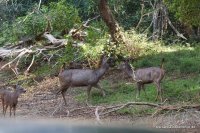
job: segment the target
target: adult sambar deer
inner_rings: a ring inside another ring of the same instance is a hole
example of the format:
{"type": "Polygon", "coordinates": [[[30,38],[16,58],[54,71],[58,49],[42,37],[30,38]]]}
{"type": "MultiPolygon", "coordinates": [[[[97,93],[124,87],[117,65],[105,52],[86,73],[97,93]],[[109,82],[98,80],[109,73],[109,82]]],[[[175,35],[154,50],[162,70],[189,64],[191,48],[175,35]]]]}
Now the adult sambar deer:
{"type": "Polygon", "coordinates": [[[140,90],[143,89],[146,95],[146,93],[144,87],[145,84],[149,84],[151,83],[155,84],[155,85],[157,89],[157,94],[156,99],[157,101],[159,96],[161,101],[162,101],[162,92],[161,85],[161,81],[164,77],[165,73],[165,71],[163,67],[164,59],[162,59],[160,67],[154,67],[142,68],[135,70],[134,69],[129,63],[127,60],[120,64],[119,68],[124,71],[127,75],[133,78],[133,79],[137,84],[137,92],[136,97],[137,99],[140,94],[140,90]]]}
{"type": "Polygon", "coordinates": [[[80,87],[87,86],[87,100],[88,100],[90,96],[90,92],[93,86],[101,90],[102,95],[105,96],[105,92],[104,91],[100,86],[98,83],[99,81],[108,69],[109,68],[109,64],[107,63],[108,59],[104,55],[101,60],[101,64],[100,68],[96,69],[97,70],[87,69],[71,69],[61,70],[58,76],[60,84],[60,89],[58,92],[58,93],[61,92],[65,105],[67,105],[66,99],[65,98],[65,94],[68,88],[73,87],[80,87]]]}

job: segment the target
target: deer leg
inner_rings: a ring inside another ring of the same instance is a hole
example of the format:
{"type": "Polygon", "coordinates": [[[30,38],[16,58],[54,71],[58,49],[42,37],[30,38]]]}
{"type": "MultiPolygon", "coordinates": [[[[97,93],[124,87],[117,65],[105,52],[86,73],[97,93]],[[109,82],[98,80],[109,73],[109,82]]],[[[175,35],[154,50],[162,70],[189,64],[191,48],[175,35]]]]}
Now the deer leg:
{"type": "Polygon", "coordinates": [[[103,88],[100,88],[102,87],[98,84],[97,84],[93,87],[95,87],[101,91],[103,98],[105,96],[105,92],[103,88]]]}
{"type": "Polygon", "coordinates": [[[66,92],[68,88],[66,89],[61,90],[61,92],[65,105],[66,107],[67,105],[67,104],[65,96],[66,92]]]}
{"type": "Polygon", "coordinates": [[[158,99],[159,92],[157,83],[155,83],[155,84],[157,88],[157,94],[155,100],[156,102],[158,99]]]}
{"type": "Polygon", "coordinates": [[[12,106],[10,106],[10,118],[12,114],[11,110],[12,112],[12,106]]]}
{"type": "Polygon", "coordinates": [[[137,95],[136,93],[136,99],[138,99],[140,95],[141,85],[140,83],[137,83],[137,93],[136,91],[137,95]]]}
{"type": "Polygon", "coordinates": [[[158,88],[160,100],[162,102],[163,101],[162,96],[162,91],[160,83],[158,83],[158,88]]]}
{"type": "Polygon", "coordinates": [[[4,117],[5,117],[8,106],[7,104],[5,107],[4,113],[4,117]]]}
{"type": "Polygon", "coordinates": [[[147,97],[146,90],[145,92],[144,83],[143,85],[142,83],[141,88],[144,92],[145,93],[145,97],[147,97]]]}
{"type": "Polygon", "coordinates": [[[4,101],[3,99],[2,101],[3,111],[3,116],[4,114],[5,106],[4,101]]]}
{"type": "Polygon", "coordinates": [[[16,105],[13,106],[13,112],[15,118],[16,109],[16,105]]]}
{"type": "Polygon", "coordinates": [[[92,88],[92,86],[90,84],[87,89],[87,94],[86,105],[90,106],[89,105],[90,92],[92,88]]]}
{"type": "Polygon", "coordinates": [[[156,84],[157,91],[157,95],[155,100],[157,101],[158,99],[159,96],[161,101],[162,101],[161,95],[161,91],[160,84],[158,82],[154,82],[155,86],[156,84]]]}
{"type": "Polygon", "coordinates": [[[90,84],[87,89],[87,102],[89,100],[90,96],[90,92],[92,88],[92,86],[90,84]]]}

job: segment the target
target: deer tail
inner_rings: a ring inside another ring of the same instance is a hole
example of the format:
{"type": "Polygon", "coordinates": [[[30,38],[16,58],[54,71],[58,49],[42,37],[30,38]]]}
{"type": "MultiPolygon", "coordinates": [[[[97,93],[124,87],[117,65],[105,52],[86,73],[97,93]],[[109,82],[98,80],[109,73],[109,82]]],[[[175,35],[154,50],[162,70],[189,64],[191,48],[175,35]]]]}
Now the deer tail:
{"type": "Polygon", "coordinates": [[[163,69],[164,67],[164,63],[165,59],[163,58],[162,57],[160,68],[163,69]]]}

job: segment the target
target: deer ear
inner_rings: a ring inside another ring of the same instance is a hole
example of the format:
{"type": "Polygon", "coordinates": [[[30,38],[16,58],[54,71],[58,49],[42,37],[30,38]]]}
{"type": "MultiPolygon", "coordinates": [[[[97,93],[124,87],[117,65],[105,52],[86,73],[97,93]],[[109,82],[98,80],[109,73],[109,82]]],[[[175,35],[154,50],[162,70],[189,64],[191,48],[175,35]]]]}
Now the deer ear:
{"type": "Polygon", "coordinates": [[[125,58],[124,63],[129,63],[129,59],[126,59],[125,58]]]}
{"type": "Polygon", "coordinates": [[[108,57],[107,59],[105,52],[101,57],[101,62],[105,63],[106,61],[107,63],[108,57]]]}
{"type": "Polygon", "coordinates": [[[17,87],[16,83],[15,85],[11,85],[15,90],[17,87]]]}
{"type": "Polygon", "coordinates": [[[127,63],[132,62],[136,59],[132,58],[129,58],[125,59],[126,64],[127,63]]]}
{"type": "Polygon", "coordinates": [[[108,60],[108,59],[105,55],[102,60],[102,63],[106,63],[108,60]]]}

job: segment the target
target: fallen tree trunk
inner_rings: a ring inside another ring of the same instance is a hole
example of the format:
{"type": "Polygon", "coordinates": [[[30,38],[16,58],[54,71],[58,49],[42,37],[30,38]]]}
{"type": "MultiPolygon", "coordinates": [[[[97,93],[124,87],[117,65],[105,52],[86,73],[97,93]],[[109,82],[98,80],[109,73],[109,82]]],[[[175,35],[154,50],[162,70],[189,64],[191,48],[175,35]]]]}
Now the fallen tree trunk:
{"type": "MultiPolygon", "coordinates": [[[[120,104],[109,106],[91,106],[83,107],[68,109],[67,112],[67,116],[74,116],[79,115],[90,114],[95,116],[97,121],[101,123],[101,121],[100,117],[103,117],[113,113],[121,110],[125,108],[133,107],[136,108],[136,106],[146,106],[151,107],[156,109],[154,113],[151,114],[152,117],[161,113],[163,113],[166,111],[181,111],[191,109],[195,109],[199,110],[200,108],[200,104],[188,105],[165,105],[165,102],[168,100],[166,100],[162,103],[157,103],[143,102],[128,102],[124,104],[120,104]]],[[[57,110],[52,113],[55,114],[58,109],[55,109],[57,110]]],[[[61,108],[61,105],[58,107],[61,108]]]]}
{"type": "MultiPolygon", "coordinates": [[[[10,61],[1,67],[0,66],[0,70],[5,69],[3,68],[7,67],[11,68],[13,72],[17,75],[18,75],[18,67],[17,67],[20,62],[22,58],[32,56],[32,59],[29,66],[28,67],[25,71],[24,73],[25,75],[29,72],[31,67],[34,63],[35,59],[38,58],[45,59],[49,63],[52,58],[55,55],[51,53],[48,56],[48,51],[58,50],[65,47],[65,46],[68,42],[68,39],[58,39],[53,36],[49,31],[51,31],[51,26],[50,21],[47,17],[48,24],[47,22],[47,26],[44,32],[41,33],[35,37],[30,38],[23,40],[20,41],[14,44],[3,45],[5,46],[1,48],[0,49],[0,58],[3,59],[7,59],[7,57],[10,61]],[[36,42],[44,39],[44,38],[48,40],[51,43],[40,45],[35,45],[38,43],[36,42]],[[38,57],[41,55],[42,55],[42,57],[38,57]],[[14,69],[13,67],[14,65],[14,69]]],[[[70,30],[72,31],[68,33],[68,36],[70,36],[73,38],[74,42],[71,46],[78,47],[84,44],[83,41],[85,36],[87,36],[88,35],[84,32],[83,31],[84,29],[90,27],[88,26],[91,21],[96,19],[100,16],[96,16],[95,18],[89,19],[80,26],[80,28],[76,29],[74,30],[76,31],[70,30]],[[75,41],[77,40],[81,41],[80,43],[75,41]]]]}
{"type": "Polygon", "coordinates": [[[44,37],[50,41],[53,45],[57,46],[62,45],[67,43],[67,39],[57,39],[52,35],[48,32],[45,32],[43,35],[44,37]]]}
{"type": "MultiPolygon", "coordinates": [[[[47,57],[46,54],[42,53],[45,51],[49,51],[56,50],[62,48],[64,48],[68,41],[66,40],[68,39],[57,39],[52,35],[48,32],[43,32],[45,33],[38,35],[41,36],[42,36],[48,40],[52,44],[48,46],[39,46],[31,44],[31,46],[29,45],[24,45],[25,42],[21,41],[19,41],[19,43],[15,45],[5,45],[4,47],[0,48],[0,58],[3,59],[9,58],[12,61],[10,61],[2,66],[1,66],[0,70],[4,69],[5,67],[9,67],[17,76],[19,74],[18,70],[18,66],[20,62],[23,57],[27,57],[31,55],[33,55],[31,62],[29,66],[24,73],[26,76],[34,62],[36,57],[38,57],[42,54],[43,56],[47,57]],[[24,47],[27,46],[29,47],[24,47]]],[[[52,58],[52,57],[53,56],[49,57],[52,58]]],[[[31,40],[30,38],[29,41],[31,40]]]]}
{"type": "Polygon", "coordinates": [[[22,53],[32,53],[33,51],[29,49],[25,48],[19,49],[14,49],[0,48],[0,57],[3,58],[10,57],[21,56],[22,53]]]}

